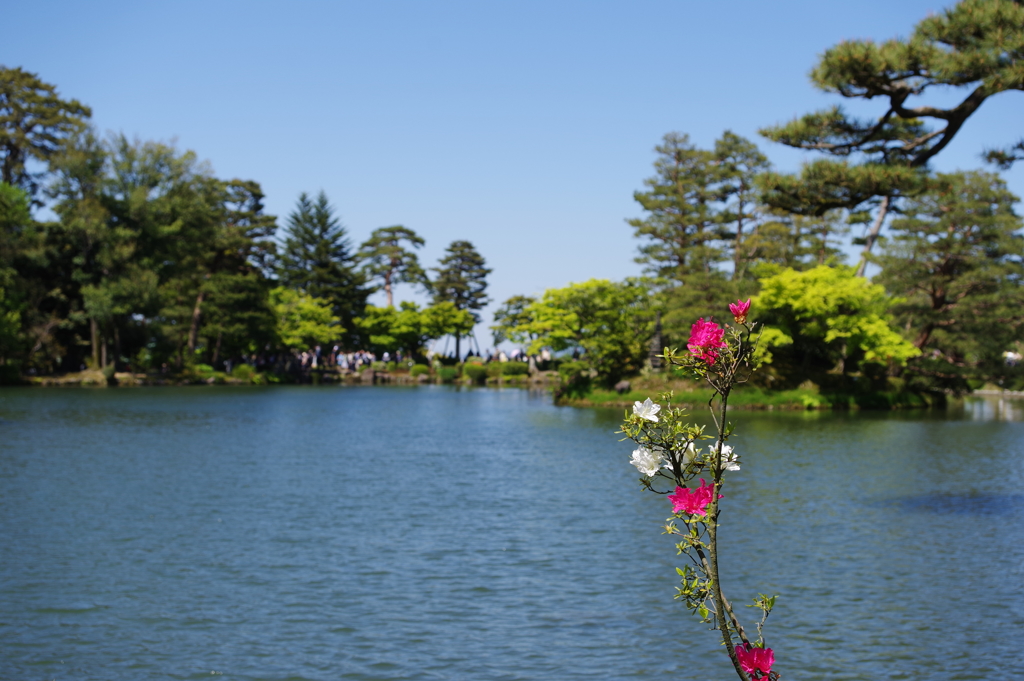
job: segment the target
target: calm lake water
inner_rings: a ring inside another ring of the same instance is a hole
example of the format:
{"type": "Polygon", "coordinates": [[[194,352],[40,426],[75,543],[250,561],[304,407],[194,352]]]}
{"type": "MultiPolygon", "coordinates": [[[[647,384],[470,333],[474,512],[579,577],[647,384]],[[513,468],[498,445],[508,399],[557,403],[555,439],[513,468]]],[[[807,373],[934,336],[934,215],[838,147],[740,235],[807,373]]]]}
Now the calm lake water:
{"type": "MultiPolygon", "coordinates": [[[[672,600],[680,560],[660,527],[670,511],[666,499],[640,491],[628,460],[631,447],[614,435],[621,411],[556,408],[545,395],[518,390],[376,387],[0,390],[0,679],[128,679],[405,680],[728,679],[732,673],[715,637],[672,600]]],[[[944,414],[734,413],[743,468],[724,490],[723,555],[727,594],[738,605],[760,592],[781,594],[766,631],[784,679],[1010,679],[1024,672],[1024,427],[1019,403],[978,401],[944,414]]]]}

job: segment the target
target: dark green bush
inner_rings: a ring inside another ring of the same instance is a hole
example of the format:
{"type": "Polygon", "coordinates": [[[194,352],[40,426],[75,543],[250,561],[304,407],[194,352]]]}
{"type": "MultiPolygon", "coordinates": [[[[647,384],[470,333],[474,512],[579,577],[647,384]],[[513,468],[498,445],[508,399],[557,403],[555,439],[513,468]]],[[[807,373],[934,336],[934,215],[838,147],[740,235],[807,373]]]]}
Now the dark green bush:
{"type": "Polygon", "coordinates": [[[475,383],[482,384],[486,380],[487,374],[487,368],[481,364],[472,363],[468,363],[463,366],[463,375],[471,380],[475,383]]]}
{"type": "Polygon", "coordinates": [[[558,366],[558,371],[561,377],[562,383],[558,391],[559,396],[578,398],[583,396],[590,391],[592,382],[590,366],[586,362],[576,361],[564,361],[558,366]]]}
{"type": "Polygon", "coordinates": [[[410,376],[415,377],[426,374],[430,374],[430,369],[427,365],[421,364],[416,364],[411,367],[410,372],[410,376]]]}
{"type": "Polygon", "coordinates": [[[251,365],[242,363],[234,366],[230,374],[232,378],[243,381],[256,384],[260,384],[264,382],[264,377],[251,365]]]}
{"type": "Polygon", "coordinates": [[[508,376],[517,376],[529,374],[529,367],[528,363],[524,362],[513,361],[513,362],[502,363],[501,366],[502,374],[508,376]]]}
{"type": "Polygon", "coordinates": [[[443,383],[452,383],[458,375],[458,370],[456,367],[448,366],[442,366],[437,372],[439,377],[443,383]]]}

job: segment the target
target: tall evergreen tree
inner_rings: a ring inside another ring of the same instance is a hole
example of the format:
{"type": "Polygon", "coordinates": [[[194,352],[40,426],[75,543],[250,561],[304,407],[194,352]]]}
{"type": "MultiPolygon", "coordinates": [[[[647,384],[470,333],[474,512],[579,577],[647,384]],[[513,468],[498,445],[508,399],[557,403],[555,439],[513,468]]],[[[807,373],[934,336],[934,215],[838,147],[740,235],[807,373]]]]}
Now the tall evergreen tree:
{"type": "Polygon", "coordinates": [[[26,309],[24,297],[24,283],[18,272],[18,266],[32,243],[30,204],[27,192],[0,181],[0,384],[15,381],[24,349],[22,329],[22,314],[26,309]]]}
{"type": "Polygon", "coordinates": [[[347,230],[336,217],[325,193],[321,191],[313,202],[305,192],[300,195],[295,209],[289,216],[286,228],[286,236],[278,267],[279,280],[286,286],[305,291],[308,295],[329,301],[333,314],[340,319],[343,328],[342,339],[349,344],[356,342],[354,319],[362,315],[369,294],[365,275],[356,269],[357,259],[346,236],[347,230]]]}
{"type": "Polygon", "coordinates": [[[428,279],[415,253],[402,245],[403,241],[413,248],[419,248],[426,242],[412,230],[400,225],[375,229],[369,239],[361,245],[358,256],[363,262],[363,272],[369,279],[379,279],[386,294],[388,307],[394,307],[393,296],[393,285],[400,283],[413,283],[428,286],[428,279]]]}
{"type": "MultiPolygon", "coordinates": [[[[434,303],[451,302],[459,310],[469,310],[476,322],[481,321],[477,312],[489,302],[485,292],[487,287],[486,277],[493,271],[487,268],[484,259],[469,241],[453,241],[446,251],[446,255],[439,261],[439,267],[433,268],[437,275],[431,283],[434,303]]],[[[461,334],[456,334],[456,354],[460,354],[460,344],[461,334]]]]}
{"type": "Polygon", "coordinates": [[[713,152],[696,148],[685,134],[668,133],[655,149],[659,156],[655,162],[656,175],[643,181],[649,191],[634,193],[634,198],[648,214],[645,218],[628,220],[636,237],[644,240],[636,261],[645,265],[648,272],[657,276],[681,282],[694,273],[707,273],[724,258],[722,243],[728,237],[718,219],[720,192],[719,184],[723,177],[722,169],[717,163],[713,152]]]}
{"type": "Polygon", "coordinates": [[[919,388],[959,392],[969,390],[968,379],[997,380],[1007,373],[1003,353],[1024,339],[1024,243],[1020,231],[1024,224],[1012,208],[1017,200],[998,176],[981,172],[939,175],[925,193],[906,203],[905,217],[892,221],[892,237],[884,242],[882,253],[874,260],[883,268],[876,280],[905,301],[896,306],[897,321],[922,355],[909,363],[908,372],[919,388]]]}
{"type": "Polygon", "coordinates": [[[718,217],[719,224],[732,229],[733,253],[733,280],[743,279],[751,257],[746,246],[746,239],[756,231],[762,213],[755,178],[770,168],[767,157],[750,141],[728,130],[715,144],[714,157],[720,169],[719,199],[725,203],[718,217]]]}
{"type": "Polygon", "coordinates": [[[55,87],[41,80],[37,75],[18,68],[0,67],[0,180],[10,185],[21,187],[34,196],[39,187],[39,175],[29,172],[25,164],[31,159],[47,162],[59,152],[65,140],[83,129],[87,118],[91,117],[91,110],[76,100],[63,100],[57,95],[55,87]]]}
{"type": "Polygon", "coordinates": [[[200,282],[189,330],[188,348],[193,351],[201,343],[207,348],[206,357],[214,365],[223,358],[255,351],[273,339],[274,317],[268,301],[270,283],[265,274],[268,262],[275,250],[272,238],[276,230],[276,217],[263,213],[263,195],[259,184],[253,181],[217,181],[213,188],[215,192],[211,197],[216,203],[216,218],[191,261],[200,282]]]}
{"type": "Polygon", "coordinates": [[[629,220],[637,237],[643,240],[637,261],[646,265],[646,270],[668,283],[662,294],[667,311],[664,321],[665,331],[677,341],[687,333],[693,320],[723,309],[741,293],[749,295],[755,283],[742,281],[753,253],[747,241],[756,236],[760,215],[755,203],[754,178],[768,166],[767,160],[751,142],[727,130],[712,150],[698,149],[685,134],[669,133],[656,149],[655,176],[644,181],[649,191],[634,193],[634,197],[647,213],[646,217],[629,220]]]}

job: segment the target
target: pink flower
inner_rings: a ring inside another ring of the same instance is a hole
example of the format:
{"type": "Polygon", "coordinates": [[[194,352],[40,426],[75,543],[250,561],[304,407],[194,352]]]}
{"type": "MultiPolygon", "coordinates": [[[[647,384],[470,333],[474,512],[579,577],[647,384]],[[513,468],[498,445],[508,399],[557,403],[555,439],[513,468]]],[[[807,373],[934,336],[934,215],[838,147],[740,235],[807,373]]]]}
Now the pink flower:
{"type": "Polygon", "coordinates": [[[745,302],[739,300],[735,303],[729,305],[729,309],[732,313],[736,322],[741,324],[745,323],[749,309],[752,301],[749,299],[745,302]]]}
{"type": "Polygon", "coordinates": [[[723,340],[724,330],[712,321],[701,318],[692,325],[690,337],[687,346],[688,351],[698,358],[703,360],[709,365],[713,365],[719,356],[716,349],[728,347],[723,340]]]}
{"type": "Polygon", "coordinates": [[[741,667],[753,680],[755,671],[759,672],[765,677],[769,674],[774,663],[774,654],[772,648],[755,648],[748,643],[736,648],[736,654],[741,667]]]}
{"type": "MultiPolygon", "coordinates": [[[[682,511],[691,515],[706,515],[706,507],[711,503],[714,493],[714,484],[707,486],[705,480],[701,479],[700,487],[692,489],[677,486],[674,494],[669,494],[668,498],[672,504],[674,513],[682,511]]],[[[722,494],[717,496],[722,499],[722,494]]]]}

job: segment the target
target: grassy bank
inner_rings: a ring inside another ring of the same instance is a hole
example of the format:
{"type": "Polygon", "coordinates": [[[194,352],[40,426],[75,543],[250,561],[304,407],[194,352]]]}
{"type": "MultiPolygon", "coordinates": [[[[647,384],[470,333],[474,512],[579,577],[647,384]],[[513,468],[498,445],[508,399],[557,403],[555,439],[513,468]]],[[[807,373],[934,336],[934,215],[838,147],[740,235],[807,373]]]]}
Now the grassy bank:
{"type": "MultiPolygon", "coordinates": [[[[945,403],[944,396],[939,396],[897,391],[826,391],[813,384],[806,384],[796,389],[774,391],[755,386],[739,386],[731,393],[729,404],[735,408],[757,410],[878,409],[882,410],[935,407],[945,403]]],[[[626,407],[649,397],[656,400],[659,393],[672,389],[675,393],[675,402],[693,409],[705,407],[712,396],[712,390],[686,381],[671,381],[641,378],[631,381],[631,389],[625,392],[596,388],[580,394],[564,393],[558,397],[558,403],[573,406],[626,407]]]]}

